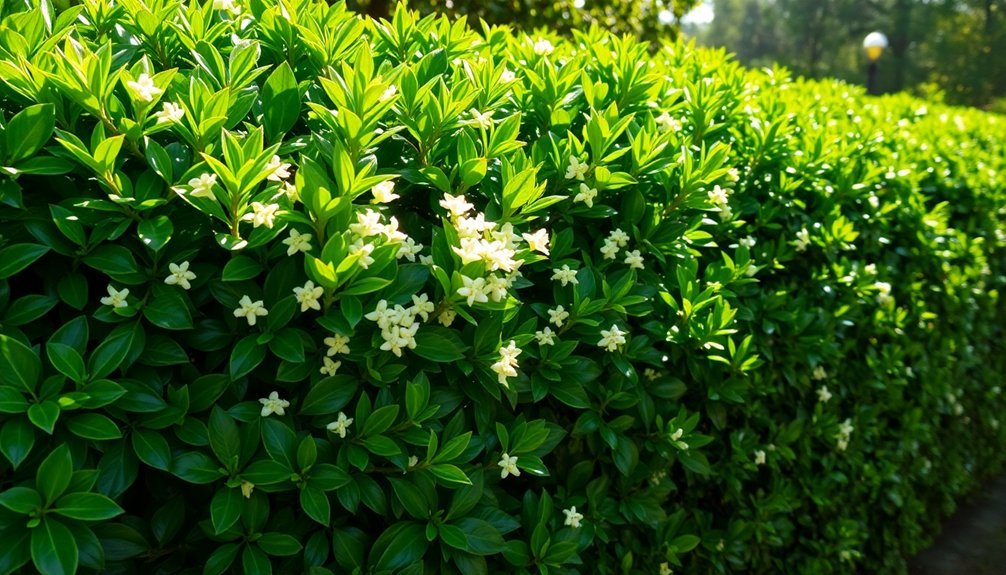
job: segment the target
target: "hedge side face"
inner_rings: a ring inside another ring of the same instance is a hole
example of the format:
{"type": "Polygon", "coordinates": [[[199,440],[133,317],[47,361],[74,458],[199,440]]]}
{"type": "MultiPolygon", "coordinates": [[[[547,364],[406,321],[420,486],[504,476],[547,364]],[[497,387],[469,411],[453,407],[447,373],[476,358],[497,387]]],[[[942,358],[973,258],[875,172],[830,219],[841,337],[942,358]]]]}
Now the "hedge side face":
{"type": "Polygon", "coordinates": [[[744,71],[721,53],[678,44],[652,47],[592,29],[567,40],[464,26],[399,10],[391,22],[372,22],[321,3],[127,1],[2,13],[0,43],[0,571],[151,573],[805,573],[900,572],[961,495],[1002,462],[1003,282],[1006,121],[973,111],[933,107],[905,97],[867,99],[847,84],[794,82],[783,70],[744,71]]]}

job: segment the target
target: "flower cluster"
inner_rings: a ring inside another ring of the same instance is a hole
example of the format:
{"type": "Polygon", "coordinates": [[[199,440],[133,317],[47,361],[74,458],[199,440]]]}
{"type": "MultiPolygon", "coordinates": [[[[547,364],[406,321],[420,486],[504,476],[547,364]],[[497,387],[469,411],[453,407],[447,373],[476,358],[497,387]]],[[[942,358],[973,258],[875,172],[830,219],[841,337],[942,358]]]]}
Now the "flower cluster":
{"type": "MultiPolygon", "coordinates": [[[[417,322],[417,315],[424,321],[428,321],[430,315],[435,309],[434,304],[429,301],[426,294],[412,295],[412,305],[407,308],[399,304],[390,307],[386,300],[380,300],[374,310],[363,317],[374,322],[381,328],[381,336],[385,340],[379,349],[389,351],[401,358],[403,349],[415,349],[416,345],[415,336],[421,323],[417,322]]],[[[325,343],[329,346],[329,355],[348,352],[347,340],[328,338],[325,343]]]]}
{"type": "Polygon", "coordinates": [[[839,425],[839,430],[836,436],[837,445],[836,446],[839,451],[845,451],[847,448],[854,428],[850,419],[848,418],[839,425]]]}
{"type": "Polygon", "coordinates": [[[499,351],[500,356],[498,361],[491,366],[492,370],[497,373],[499,383],[505,387],[509,387],[507,378],[517,376],[516,368],[519,367],[518,362],[516,358],[522,353],[521,349],[516,347],[516,343],[511,340],[508,346],[501,347],[499,351]]]}

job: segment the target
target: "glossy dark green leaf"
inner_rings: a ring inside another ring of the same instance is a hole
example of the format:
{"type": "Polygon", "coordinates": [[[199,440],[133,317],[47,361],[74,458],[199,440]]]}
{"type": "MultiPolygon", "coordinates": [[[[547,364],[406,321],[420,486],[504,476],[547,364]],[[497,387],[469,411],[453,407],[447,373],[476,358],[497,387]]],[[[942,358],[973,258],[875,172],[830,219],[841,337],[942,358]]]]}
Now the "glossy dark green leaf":
{"type": "Polygon", "coordinates": [[[276,140],[283,134],[292,128],[300,115],[300,98],[296,78],[290,65],[285,61],[276,67],[263,85],[261,94],[263,109],[263,125],[266,130],[266,137],[271,142],[276,140]]]}
{"type": "Polygon", "coordinates": [[[65,444],[61,444],[48,455],[39,466],[36,477],[36,486],[43,498],[48,503],[54,502],[62,494],[69,484],[73,470],[69,447],[65,444]]]}
{"type": "Polygon", "coordinates": [[[266,355],[266,346],[262,345],[258,343],[258,336],[250,335],[241,339],[234,347],[231,353],[229,365],[229,375],[232,380],[236,380],[248,374],[261,364],[266,355]]]}
{"type": "Polygon", "coordinates": [[[27,412],[29,420],[37,427],[42,430],[51,435],[53,433],[56,422],[60,415],[60,406],[54,401],[50,400],[46,400],[40,403],[32,404],[29,408],[27,412]]]}
{"type": "Polygon", "coordinates": [[[35,352],[19,341],[0,333],[0,385],[12,386],[30,393],[34,392],[37,383],[41,373],[41,362],[35,352]]]}
{"type": "Polygon", "coordinates": [[[210,504],[210,514],[213,527],[216,533],[221,533],[231,527],[240,518],[243,502],[243,498],[240,490],[225,487],[217,490],[210,504]]]}
{"type": "Polygon", "coordinates": [[[26,107],[12,117],[6,127],[7,164],[12,165],[33,155],[47,143],[51,137],[55,124],[55,110],[53,104],[37,104],[26,107]]]}
{"type": "Polygon", "coordinates": [[[59,372],[65,375],[73,381],[81,384],[86,381],[86,369],[83,359],[75,349],[67,345],[50,341],[46,347],[47,354],[50,361],[59,372]]]}
{"type": "Polygon", "coordinates": [[[166,471],[170,469],[172,461],[172,455],[170,447],[167,441],[161,433],[151,430],[135,430],[132,434],[131,440],[133,448],[138,458],[146,464],[154,468],[166,471]]]}
{"type": "Polygon", "coordinates": [[[121,438],[122,434],[117,424],[107,416],[99,413],[84,413],[79,415],[75,415],[67,418],[66,423],[67,427],[73,434],[83,438],[99,441],[109,440],[121,438]]]}
{"type": "Polygon", "coordinates": [[[0,428],[0,450],[15,469],[17,469],[30,452],[35,442],[34,429],[27,419],[19,418],[6,420],[0,428]]]}
{"type": "Polygon", "coordinates": [[[53,507],[53,512],[65,517],[85,521],[100,521],[110,519],[122,513],[123,509],[106,496],[95,493],[69,493],[56,501],[53,507]]]}
{"type": "Polygon", "coordinates": [[[71,575],[77,571],[79,558],[77,544],[71,532],[64,524],[53,518],[45,518],[38,527],[32,530],[31,539],[31,554],[33,563],[40,573],[47,575],[71,575]]]}
{"type": "Polygon", "coordinates": [[[170,240],[174,230],[170,219],[167,216],[161,215],[150,219],[145,219],[138,225],[137,232],[142,243],[155,252],[160,251],[170,240]]]}
{"type": "Polygon", "coordinates": [[[192,329],[192,318],[183,296],[174,290],[159,291],[143,308],[143,314],[151,323],[164,329],[175,330],[192,329]]]}

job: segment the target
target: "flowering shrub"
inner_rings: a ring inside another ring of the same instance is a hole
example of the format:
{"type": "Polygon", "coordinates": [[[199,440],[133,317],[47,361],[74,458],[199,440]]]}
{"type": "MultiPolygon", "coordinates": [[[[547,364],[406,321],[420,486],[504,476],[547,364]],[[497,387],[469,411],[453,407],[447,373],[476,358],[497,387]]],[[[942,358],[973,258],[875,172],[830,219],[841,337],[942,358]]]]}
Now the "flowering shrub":
{"type": "Polygon", "coordinates": [[[871,99],[846,84],[793,81],[781,70],[747,71],[719,53],[674,43],[653,48],[591,28],[568,40],[487,27],[480,32],[400,8],[390,22],[366,20],[321,2],[125,0],[5,12],[0,23],[0,234],[0,572],[441,573],[900,572],[955,500],[1002,461],[1001,397],[1004,252],[1003,217],[1006,122],[980,112],[926,106],[905,96],[871,99]]]}

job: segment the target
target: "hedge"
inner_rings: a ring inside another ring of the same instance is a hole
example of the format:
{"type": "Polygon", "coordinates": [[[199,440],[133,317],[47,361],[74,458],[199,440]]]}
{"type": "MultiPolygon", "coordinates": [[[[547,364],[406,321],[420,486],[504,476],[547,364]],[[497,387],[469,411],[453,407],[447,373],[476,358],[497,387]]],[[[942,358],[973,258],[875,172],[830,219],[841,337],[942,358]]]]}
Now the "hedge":
{"type": "Polygon", "coordinates": [[[232,573],[904,573],[907,558],[932,538],[942,518],[1003,460],[1001,376],[1004,366],[1006,120],[979,112],[926,104],[903,95],[869,99],[858,86],[792,79],[784,69],[745,70],[723,53],[680,43],[649,45],[592,28],[567,39],[486,26],[481,31],[399,7],[391,21],[371,21],[320,1],[91,1],[56,12],[7,1],[0,25],[0,452],[0,572],[232,573]]]}

